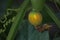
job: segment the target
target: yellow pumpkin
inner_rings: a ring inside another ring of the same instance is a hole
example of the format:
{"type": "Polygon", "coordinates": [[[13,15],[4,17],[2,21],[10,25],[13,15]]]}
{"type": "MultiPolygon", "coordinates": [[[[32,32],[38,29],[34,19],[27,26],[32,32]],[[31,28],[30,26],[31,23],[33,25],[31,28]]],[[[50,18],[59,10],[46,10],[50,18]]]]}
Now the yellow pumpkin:
{"type": "Polygon", "coordinates": [[[28,19],[31,24],[35,26],[37,26],[41,24],[42,20],[42,14],[39,12],[30,12],[28,16],[28,19]]]}

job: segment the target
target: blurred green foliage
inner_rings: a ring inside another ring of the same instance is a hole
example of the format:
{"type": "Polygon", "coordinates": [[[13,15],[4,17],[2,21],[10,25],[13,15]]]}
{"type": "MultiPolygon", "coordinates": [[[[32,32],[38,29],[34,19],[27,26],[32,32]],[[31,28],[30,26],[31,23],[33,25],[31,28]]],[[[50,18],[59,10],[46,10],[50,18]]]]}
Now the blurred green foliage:
{"type": "MultiPolygon", "coordinates": [[[[24,2],[19,6],[20,7],[16,9],[17,14],[15,18],[14,22],[11,27],[6,40],[14,40],[14,39],[16,35],[16,40],[49,40],[49,32],[47,31],[41,32],[43,33],[36,31],[38,30],[35,30],[33,26],[27,21],[29,20],[25,20],[23,19],[26,13],[27,9],[29,10],[30,6],[29,8],[30,3],[29,5],[30,2],[32,7],[31,10],[32,12],[32,10],[39,11],[42,13],[44,19],[43,20],[42,24],[47,23],[53,22],[56,23],[59,28],[60,28],[60,20],[57,18],[51,8],[50,10],[49,8],[46,4],[45,6],[45,0],[24,0],[24,2]],[[17,36],[16,34],[17,32],[17,36]],[[36,5],[37,5],[37,6],[36,7],[36,5]],[[46,7],[46,8],[45,9],[45,7],[46,7]],[[18,35],[18,33],[19,33],[19,34],[18,35]]],[[[9,6],[13,3],[10,3],[14,1],[12,0],[8,0],[7,4],[6,5],[6,9],[9,7],[11,7],[9,6]]],[[[60,4],[58,1],[57,2],[60,4]]]]}

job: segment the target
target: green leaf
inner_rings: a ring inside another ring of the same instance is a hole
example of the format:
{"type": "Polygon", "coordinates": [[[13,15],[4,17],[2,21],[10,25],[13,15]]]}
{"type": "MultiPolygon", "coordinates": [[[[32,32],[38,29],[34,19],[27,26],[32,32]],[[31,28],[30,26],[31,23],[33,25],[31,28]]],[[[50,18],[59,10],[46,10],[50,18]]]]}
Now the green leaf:
{"type": "Polygon", "coordinates": [[[25,0],[21,6],[21,7],[18,8],[20,9],[16,12],[18,13],[14,21],[14,23],[13,23],[8,35],[6,40],[14,40],[14,37],[17,29],[19,25],[19,22],[20,24],[23,19],[26,11],[26,9],[29,3],[29,0],[25,0]]]}
{"type": "Polygon", "coordinates": [[[52,10],[46,5],[45,6],[46,9],[45,9],[48,14],[53,20],[57,25],[60,29],[60,21],[56,16],[52,10]]]}

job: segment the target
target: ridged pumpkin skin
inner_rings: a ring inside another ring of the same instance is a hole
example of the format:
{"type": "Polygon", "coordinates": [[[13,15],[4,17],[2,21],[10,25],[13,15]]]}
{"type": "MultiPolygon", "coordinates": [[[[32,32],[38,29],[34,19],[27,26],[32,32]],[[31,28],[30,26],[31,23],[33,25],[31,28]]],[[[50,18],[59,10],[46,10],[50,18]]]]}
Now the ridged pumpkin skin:
{"type": "Polygon", "coordinates": [[[37,12],[30,12],[28,16],[28,19],[31,24],[35,26],[36,26],[40,25],[42,21],[42,17],[41,13],[37,12]]]}

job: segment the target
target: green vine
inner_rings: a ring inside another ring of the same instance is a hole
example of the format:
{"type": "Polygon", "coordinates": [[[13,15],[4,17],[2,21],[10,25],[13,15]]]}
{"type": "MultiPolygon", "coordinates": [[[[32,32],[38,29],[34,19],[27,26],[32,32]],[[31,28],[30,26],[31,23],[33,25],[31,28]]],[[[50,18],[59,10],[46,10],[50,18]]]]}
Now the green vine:
{"type": "MultiPolygon", "coordinates": [[[[14,21],[14,20],[17,13],[16,12],[15,10],[11,10],[11,9],[10,10],[8,8],[7,13],[5,14],[0,18],[0,35],[3,35],[4,38],[4,35],[2,33],[9,32],[9,29],[10,29],[11,26],[14,21]],[[10,28],[9,25],[10,25],[10,28]],[[8,29],[8,30],[7,30],[8,29]]],[[[6,33],[7,34],[7,33],[6,33]]],[[[1,36],[0,37],[1,37],[1,36]]]]}

